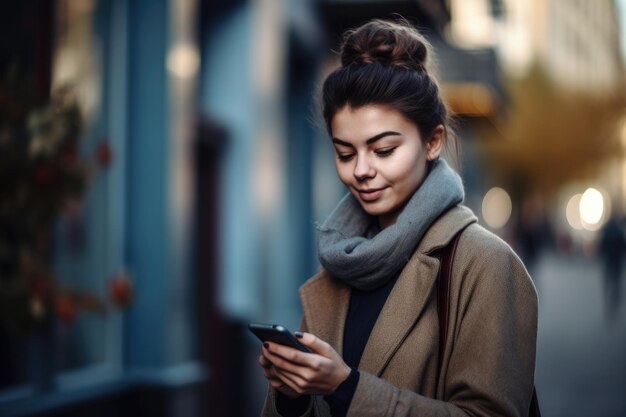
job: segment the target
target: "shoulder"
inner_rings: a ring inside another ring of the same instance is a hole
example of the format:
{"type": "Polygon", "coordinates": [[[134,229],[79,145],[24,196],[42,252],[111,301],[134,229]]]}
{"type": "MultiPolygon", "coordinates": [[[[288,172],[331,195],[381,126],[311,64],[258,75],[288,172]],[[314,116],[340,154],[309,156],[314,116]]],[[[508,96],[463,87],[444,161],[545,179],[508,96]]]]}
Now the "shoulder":
{"type": "Polygon", "coordinates": [[[428,254],[436,253],[449,245],[456,235],[460,235],[457,251],[459,255],[471,257],[476,260],[480,259],[480,255],[487,253],[503,257],[516,256],[511,247],[500,238],[480,225],[477,218],[470,209],[464,206],[455,206],[433,223],[418,246],[417,251],[428,254]]]}
{"type": "Polygon", "coordinates": [[[490,297],[503,298],[508,298],[513,295],[517,298],[525,298],[532,303],[536,303],[536,290],[533,282],[523,263],[511,247],[503,240],[477,223],[473,223],[463,230],[460,236],[453,264],[453,274],[459,278],[460,289],[467,294],[484,294],[490,297]]]}
{"type": "Polygon", "coordinates": [[[484,255],[489,254],[490,256],[507,258],[512,257],[519,259],[510,245],[501,238],[477,223],[473,223],[466,227],[460,234],[458,247],[460,252],[472,256],[484,255]]]}

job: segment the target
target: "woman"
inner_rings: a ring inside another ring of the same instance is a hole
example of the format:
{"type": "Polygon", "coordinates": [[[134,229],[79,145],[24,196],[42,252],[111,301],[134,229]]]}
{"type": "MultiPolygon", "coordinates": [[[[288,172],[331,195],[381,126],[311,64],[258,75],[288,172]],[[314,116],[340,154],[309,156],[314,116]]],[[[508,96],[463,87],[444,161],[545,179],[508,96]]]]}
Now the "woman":
{"type": "Polygon", "coordinates": [[[447,113],[436,83],[427,70],[428,45],[424,38],[408,25],[375,20],[347,33],[341,49],[342,66],[329,75],[323,85],[323,115],[336,152],[336,167],[340,179],[350,191],[319,229],[319,256],[323,269],[300,288],[304,314],[301,332],[295,333],[314,353],[306,353],[274,343],[265,342],[259,361],[271,386],[263,415],[282,416],[527,416],[533,387],[537,322],[536,290],[521,261],[507,244],[477,224],[472,211],[460,205],[464,196],[461,180],[440,156],[448,134],[447,113]],[[439,358],[439,321],[437,311],[437,282],[441,251],[459,234],[452,266],[446,343],[439,358]]]}

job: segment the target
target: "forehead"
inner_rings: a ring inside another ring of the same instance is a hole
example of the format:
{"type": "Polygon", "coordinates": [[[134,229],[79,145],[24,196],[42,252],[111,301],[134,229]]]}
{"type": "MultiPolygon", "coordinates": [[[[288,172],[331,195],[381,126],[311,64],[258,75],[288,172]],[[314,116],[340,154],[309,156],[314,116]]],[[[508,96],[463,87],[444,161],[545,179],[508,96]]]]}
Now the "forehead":
{"type": "Polygon", "coordinates": [[[400,112],[387,106],[379,105],[368,105],[356,108],[349,106],[345,106],[336,112],[331,121],[332,136],[344,140],[365,140],[382,132],[392,130],[404,135],[409,135],[416,134],[418,130],[416,124],[407,118],[400,112]]]}

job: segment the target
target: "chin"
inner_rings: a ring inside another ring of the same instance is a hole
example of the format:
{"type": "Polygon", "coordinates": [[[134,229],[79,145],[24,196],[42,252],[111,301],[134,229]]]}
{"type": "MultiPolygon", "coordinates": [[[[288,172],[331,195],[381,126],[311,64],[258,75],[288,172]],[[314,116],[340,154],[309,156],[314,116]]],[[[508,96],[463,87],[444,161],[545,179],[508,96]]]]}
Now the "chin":
{"type": "Polygon", "coordinates": [[[387,214],[391,212],[390,208],[386,205],[381,204],[377,202],[371,203],[364,202],[360,201],[361,206],[366,213],[372,216],[376,216],[376,217],[387,214]]]}

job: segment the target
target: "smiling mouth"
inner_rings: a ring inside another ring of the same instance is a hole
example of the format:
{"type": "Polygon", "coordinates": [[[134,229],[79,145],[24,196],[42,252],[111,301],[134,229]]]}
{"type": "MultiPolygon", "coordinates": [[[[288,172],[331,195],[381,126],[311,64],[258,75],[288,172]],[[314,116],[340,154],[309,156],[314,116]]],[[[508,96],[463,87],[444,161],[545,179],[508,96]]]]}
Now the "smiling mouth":
{"type": "Polygon", "coordinates": [[[376,200],[379,199],[383,192],[384,188],[378,188],[380,189],[360,190],[357,189],[359,196],[361,200],[367,202],[371,202],[376,200]]]}

